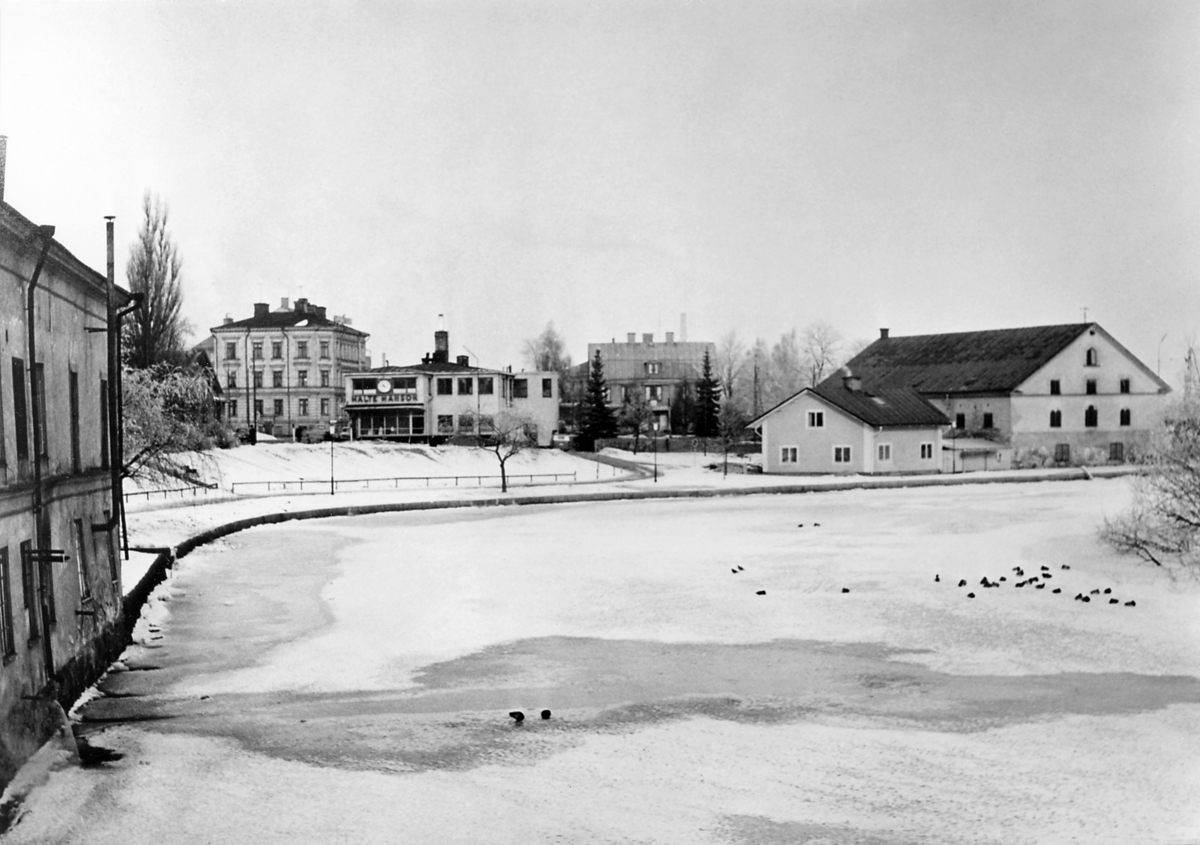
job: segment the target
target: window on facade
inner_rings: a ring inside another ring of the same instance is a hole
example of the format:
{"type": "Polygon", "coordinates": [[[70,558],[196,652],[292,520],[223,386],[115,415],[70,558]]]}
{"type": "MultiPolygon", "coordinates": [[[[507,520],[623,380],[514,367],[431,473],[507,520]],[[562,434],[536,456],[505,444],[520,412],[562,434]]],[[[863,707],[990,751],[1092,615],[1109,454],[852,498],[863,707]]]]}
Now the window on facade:
{"type": "Polygon", "coordinates": [[[1062,422],[1062,414],[1061,410],[1053,410],[1050,412],[1049,427],[1054,428],[1061,428],[1062,422]]]}
{"type": "Polygon", "coordinates": [[[276,370],[272,372],[272,388],[279,388],[283,387],[283,372],[280,370],[276,370]]]}
{"type": "Polygon", "coordinates": [[[320,401],[320,415],[324,417],[329,415],[329,400],[326,398],[322,398],[320,401]]]}
{"type": "Polygon", "coordinates": [[[491,434],[495,432],[495,425],[493,417],[490,415],[480,415],[478,419],[479,421],[479,432],[482,434],[491,434]]]}
{"type": "Polygon", "coordinates": [[[1126,394],[1130,393],[1130,379],[1121,379],[1119,382],[1119,393],[1126,394]]]}
{"type": "Polygon", "coordinates": [[[1097,381],[1093,379],[1088,379],[1085,384],[1085,393],[1088,395],[1095,395],[1097,392],[1097,381]]]}
{"type": "Polygon", "coordinates": [[[479,393],[481,395],[493,395],[494,391],[494,381],[492,377],[481,377],[478,379],[479,393]]]}
{"type": "Polygon", "coordinates": [[[1109,460],[1113,462],[1124,463],[1124,444],[1119,442],[1110,443],[1109,456],[1109,460]]]}
{"type": "Polygon", "coordinates": [[[279,417],[284,415],[284,403],[282,399],[275,399],[273,402],[273,406],[274,416],[279,417]]]}
{"type": "Polygon", "coordinates": [[[437,395],[453,395],[453,379],[449,378],[437,378],[436,383],[437,395]]]}
{"type": "Polygon", "coordinates": [[[459,432],[465,434],[473,433],[474,420],[472,414],[464,414],[459,416],[458,423],[459,432]]]}
{"type": "Polygon", "coordinates": [[[76,371],[70,369],[68,385],[69,400],[71,451],[72,471],[76,473],[80,472],[82,468],[82,461],[80,436],[80,404],[78,375],[76,371]]]}
{"type": "Polygon", "coordinates": [[[109,469],[109,448],[108,427],[109,423],[108,416],[108,381],[101,378],[99,395],[100,423],[98,428],[100,440],[100,448],[101,468],[109,469]]]}
{"type": "Polygon", "coordinates": [[[0,650],[5,658],[16,654],[16,648],[13,619],[11,574],[8,547],[0,547],[0,650]]]}
{"type": "Polygon", "coordinates": [[[237,351],[237,342],[225,342],[225,357],[229,360],[237,360],[238,356],[237,351]]]}
{"type": "Polygon", "coordinates": [[[661,374],[661,362],[646,362],[644,365],[646,374],[651,375],[661,374]]]}
{"type": "Polygon", "coordinates": [[[13,392],[13,408],[16,442],[16,456],[18,461],[27,461],[30,455],[25,366],[21,359],[13,357],[11,361],[13,392]]]}
{"type": "Polygon", "coordinates": [[[812,428],[820,428],[824,427],[824,416],[823,411],[807,411],[807,427],[812,428]]]}
{"type": "Polygon", "coordinates": [[[468,377],[458,378],[458,395],[473,395],[473,379],[468,377]]]}
{"type": "Polygon", "coordinates": [[[320,357],[327,360],[330,356],[330,346],[329,341],[319,341],[319,347],[320,357]]]}
{"type": "Polygon", "coordinates": [[[966,428],[965,423],[965,413],[957,413],[955,416],[955,429],[962,430],[966,428]]]}
{"type": "Polygon", "coordinates": [[[1120,426],[1131,426],[1131,409],[1125,408],[1120,410],[1119,415],[1119,422],[1120,426]]]}
{"type": "Polygon", "coordinates": [[[252,359],[257,360],[261,360],[263,357],[263,345],[262,341],[252,342],[252,359]]]}
{"type": "Polygon", "coordinates": [[[230,421],[235,420],[238,415],[238,402],[235,398],[228,401],[228,416],[230,421]]]}
{"type": "Polygon", "coordinates": [[[985,412],[983,415],[983,429],[990,429],[994,428],[994,420],[993,413],[989,412],[985,412]]]}
{"type": "Polygon", "coordinates": [[[320,372],[320,387],[326,387],[330,386],[330,371],[326,369],[322,369],[320,372]]]}
{"type": "Polygon", "coordinates": [[[1085,427],[1097,427],[1098,423],[1098,412],[1095,406],[1088,406],[1085,412],[1085,427]]]}
{"type": "Polygon", "coordinates": [[[1090,348],[1086,351],[1085,358],[1085,366],[1098,366],[1098,354],[1096,348],[1090,348]]]}
{"type": "Polygon", "coordinates": [[[453,415],[437,415],[437,429],[439,434],[452,434],[454,431],[454,419],[453,415]]]}
{"type": "Polygon", "coordinates": [[[781,463],[798,463],[798,447],[792,446],[783,446],[781,449],[781,463]]]}
{"type": "Polygon", "coordinates": [[[847,446],[838,446],[834,448],[834,463],[847,463],[851,462],[851,447],[847,446]]]}
{"type": "Polygon", "coordinates": [[[308,386],[308,371],[305,369],[299,369],[297,372],[297,383],[299,387],[304,388],[308,386]]]}
{"type": "Polygon", "coordinates": [[[227,371],[227,383],[226,385],[227,389],[237,389],[237,372],[233,370],[227,371]]]}
{"type": "Polygon", "coordinates": [[[40,629],[37,604],[37,586],[34,579],[36,570],[32,555],[32,541],[26,540],[20,543],[23,602],[27,625],[28,639],[31,643],[40,637],[40,629]]]}
{"type": "Polygon", "coordinates": [[[553,382],[552,378],[542,378],[542,398],[553,398],[553,382]]]}
{"type": "Polygon", "coordinates": [[[75,519],[74,523],[76,546],[76,557],[80,596],[82,600],[90,599],[92,595],[86,541],[86,535],[82,519],[75,519]]]}
{"type": "Polygon", "coordinates": [[[920,458],[923,460],[929,460],[933,458],[934,454],[934,443],[920,443],[920,458]]]}
{"type": "Polygon", "coordinates": [[[278,360],[282,359],[282,342],[278,341],[271,341],[271,358],[274,360],[278,360]]]}
{"type": "Polygon", "coordinates": [[[1054,458],[1055,462],[1061,464],[1065,464],[1070,463],[1070,445],[1065,443],[1055,444],[1054,458]]]}
{"type": "Polygon", "coordinates": [[[646,398],[653,401],[661,401],[663,397],[663,385],[651,385],[645,387],[646,398]]]}
{"type": "Polygon", "coordinates": [[[528,398],[528,388],[527,379],[520,378],[518,379],[514,379],[513,390],[514,398],[523,399],[528,398]]]}
{"type": "Polygon", "coordinates": [[[296,357],[302,359],[306,359],[309,357],[308,352],[308,342],[302,340],[297,342],[296,346],[297,350],[296,357]]]}
{"type": "Polygon", "coordinates": [[[264,400],[260,399],[254,400],[254,413],[256,419],[260,417],[265,416],[264,411],[264,400]]]}
{"type": "Polygon", "coordinates": [[[882,443],[877,445],[877,459],[882,462],[891,462],[892,449],[891,444],[882,443]]]}
{"type": "Polygon", "coordinates": [[[253,388],[263,388],[263,373],[260,369],[253,372],[253,388]]]}
{"type": "Polygon", "coordinates": [[[1050,381],[1050,390],[1049,388],[1050,395],[1061,395],[1061,387],[1060,380],[1055,379],[1050,381]]]}
{"type": "Polygon", "coordinates": [[[309,412],[309,400],[306,398],[300,398],[298,401],[298,414],[301,416],[307,416],[309,412]]]}

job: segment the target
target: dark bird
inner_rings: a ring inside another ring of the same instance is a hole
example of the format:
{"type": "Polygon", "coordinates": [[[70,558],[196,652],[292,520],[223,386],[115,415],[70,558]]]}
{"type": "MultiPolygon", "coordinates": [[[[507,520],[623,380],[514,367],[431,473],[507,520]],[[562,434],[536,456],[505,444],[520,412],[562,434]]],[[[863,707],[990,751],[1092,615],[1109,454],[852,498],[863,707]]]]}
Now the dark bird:
{"type": "Polygon", "coordinates": [[[803,528],[805,524],[801,523],[796,526],[799,528],[803,528]]]}
{"type": "Polygon", "coordinates": [[[848,593],[850,592],[849,588],[842,587],[841,591],[843,594],[848,593]]]}
{"type": "Polygon", "coordinates": [[[1102,592],[1106,595],[1111,594],[1112,591],[1111,588],[1105,588],[1102,592]]]}
{"type": "Polygon", "coordinates": [[[958,584],[959,587],[963,587],[967,585],[966,579],[962,579],[958,584]]]}
{"type": "Polygon", "coordinates": [[[522,711],[511,711],[508,715],[518,724],[522,723],[525,717],[522,711]]]}
{"type": "Polygon", "coordinates": [[[1052,592],[1056,594],[1058,594],[1062,592],[1061,588],[1055,588],[1052,592]]]}
{"type": "Polygon", "coordinates": [[[1110,598],[1109,603],[1112,604],[1119,604],[1119,599],[1115,598],[1110,598]]]}
{"type": "Polygon", "coordinates": [[[738,573],[738,569],[734,568],[732,570],[731,568],[731,573],[736,574],[738,573]]]}
{"type": "Polygon", "coordinates": [[[986,587],[990,584],[989,580],[986,576],[981,580],[980,585],[986,587]]]}
{"type": "Polygon", "coordinates": [[[814,527],[820,527],[820,523],[815,522],[813,523],[814,527]]]}
{"type": "Polygon", "coordinates": [[[1018,576],[1024,576],[1024,572],[1022,568],[1018,567],[1014,569],[1016,570],[1015,571],[1018,576]]]}
{"type": "Polygon", "coordinates": [[[1023,581],[1021,582],[1017,582],[1014,586],[1018,588],[1023,588],[1026,584],[1027,583],[1023,581]]]}
{"type": "Polygon", "coordinates": [[[1048,573],[1043,573],[1041,577],[1044,579],[1048,579],[1052,578],[1052,574],[1048,573]]]}
{"type": "Polygon", "coordinates": [[[549,720],[551,717],[551,711],[548,709],[543,709],[540,714],[542,720],[549,720]]]}
{"type": "Polygon", "coordinates": [[[967,594],[967,597],[972,599],[975,598],[975,593],[973,592],[967,594]]]}
{"type": "Polygon", "coordinates": [[[1021,568],[1018,566],[1016,566],[1011,569],[1015,572],[1019,574],[1021,572],[1021,568]]]}
{"type": "Polygon", "coordinates": [[[1005,576],[1001,576],[999,579],[1000,582],[1006,582],[1006,578],[1005,576]]]}
{"type": "Polygon", "coordinates": [[[744,568],[740,565],[739,565],[736,567],[738,571],[744,571],[744,568]]]}
{"type": "Polygon", "coordinates": [[[1136,606],[1136,602],[1132,600],[1125,603],[1125,606],[1129,607],[1133,607],[1136,606]]]}
{"type": "Polygon", "coordinates": [[[1086,603],[1090,602],[1090,596],[1082,596],[1082,601],[1086,603]]]}
{"type": "Polygon", "coordinates": [[[1077,594],[1074,598],[1074,600],[1079,601],[1081,601],[1084,597],[1082,593],[1077,593],[1077,594]]]}
{"type": "Polygon", "coordinates": [[[1041,571],[1048,571],[1049,567],[1045,565],[1041,565],[1040,568],[1041,571]]]}
{"type": "Polygon", "coordinates": [[[760,591],[756,591],[756,595],[766,595],[766,591],[764,590],[758,590],[760,591]]]}
{"type": "Polygon", "coordinates": [[[1069,570],[1071,567],[1068,565],[1064,564],[1060,566],[1062,570],[1069,570]]]}
{"type": "Polygon", "coordinates": [[[935,582],[940,582],[940,576],[936,574],[935,575],[935,582]]]}
{"type": "Polygon", "coordinates": [[[1044,589],[1046,585],[1043,583],[1036,585],[1035,589],[1044,589]]]}
{"type": "Polygon", "coordinates": [[[1090,593],[1090,595],[1097,595],[1101,592],[1100,591],[1097,587],[1097,589],[1093,589],[1090,593]]]}
{"type": "Polygon", "coordinates": [[[1033,583],[1039,581],[1039,577],[1037,576],[1031,576],[1028,580],[1027,578],[1027,583],[1033,583]]]}

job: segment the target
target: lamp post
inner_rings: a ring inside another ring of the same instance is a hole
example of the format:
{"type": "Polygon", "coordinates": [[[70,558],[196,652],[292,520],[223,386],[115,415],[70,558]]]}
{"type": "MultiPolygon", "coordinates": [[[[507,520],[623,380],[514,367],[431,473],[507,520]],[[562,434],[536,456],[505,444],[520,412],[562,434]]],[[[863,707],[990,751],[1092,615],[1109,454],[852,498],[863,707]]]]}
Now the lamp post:
{"type": "Polygon", "coordinates": [[[330,494],[331,496],[335,495],[334,457],[334,439],[332,435],[330,437],[330,470],[331,474],[330,481],[330,494]]]}

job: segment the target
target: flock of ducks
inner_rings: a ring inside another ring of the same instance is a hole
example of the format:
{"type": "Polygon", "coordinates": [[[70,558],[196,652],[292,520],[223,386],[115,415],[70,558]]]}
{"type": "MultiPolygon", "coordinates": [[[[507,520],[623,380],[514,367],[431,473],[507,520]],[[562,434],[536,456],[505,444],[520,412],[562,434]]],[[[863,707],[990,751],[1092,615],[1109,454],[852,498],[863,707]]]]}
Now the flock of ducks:
{"type": "MultiPolygon", "coordinates": [[[[1017,588],[1030,586],[1038,590],[1046,589],[1053,576],[1048,566],[1041,565],[1038,574],[1027,577],[1021,566],[1012,567],[1016,577],[1024,580],[1017,581],[1012,585],[1017,588]]],[[[1074,600],[1090,604],[1092,596],[1112,596],[1112,587],[1102,589],[1096,588],[1087,593],[1077,593],[1074,600]]],[[[998,588],[1008,579],[1003,575],[996,581],[991,581],[986,574],[980,582],[980,586],[985,589],[998,588]]],[[[1116,605],[1121,603],[1118,598],[1110,597],[1108,601],[1109,605],[1116,605]]],[[[968,583],[964,578],[958,581],[958,588],[967,587],[968,583]]],[[[1135,607],[1137,603],[1133,600],[1124,602],[1125,607],[1135,607]]],[[[1055,587],[1050,591],[1056,595],[1063,592],[1061,587],[1055,587]]],[[[975,592],[968,592],[966,597],[973,600],[976,596],[975,592]]],[[[1061,570],[1070,570],[1070,566],[1062,563],[1061,570]]],[[[940,582],[940,575],[935,574],[935,582],[940,582]]]]}

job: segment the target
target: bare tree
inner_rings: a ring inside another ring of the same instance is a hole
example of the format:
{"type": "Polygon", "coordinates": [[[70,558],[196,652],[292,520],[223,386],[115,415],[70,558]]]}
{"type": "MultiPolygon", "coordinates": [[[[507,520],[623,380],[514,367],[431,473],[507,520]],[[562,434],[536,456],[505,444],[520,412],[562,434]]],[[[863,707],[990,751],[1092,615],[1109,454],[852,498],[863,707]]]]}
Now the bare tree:
{"type": "Polygon", "coordinates": [[[184,339],[191,327],[180,314],[183,298],[181,280],[182,263],[175,244],[168,230],[168,209],[165,203],[147,191],[143,200],[143,219],[137,242],[131,246],[126,272],[130,291],[144,295],[142,306],[126,317],[122,329],[122,339],[128,363],[135,368],[144,369],[162,363],[183,365],[186,352],[184,339]]]}
{"type": "Polygon", "coordinates": [[[836,367],[838,352],[842,339],[841,334],[832,326],[824,321],[817,321],[808,325],[804,331],[801,343],[805,365],[808,371],[806,375],[810,386],[817,384],[836,367]]]}
{"type": "Polygon", "coordinates": [[[507,492],[507,472],[506,465],[509,459],[523,451],[537,445],[537,426],[533,419],[525,413],[514,411],[503,411],[494,417],[481,415],[478,421],[477,446],[496,455],[500,468],[502,487],[502,492],[507,492]]]}
{"type": "Polygon", "coordinates": [[[736,331],[732,330],[722,336],[716,351],[716,375],[721,387],[722,393],[727,397],[733,396],[737,382],[747,363],[747,354],[745,345],[737,336],[736,331]]]}
{"type": "Polygon", "coordinates": [[[771,379],[768,384],[767,407],[772,407],[797,392],[804,386],[805,370],[795,328],[784,334],[771,350],[771,379]]]}
{"type": "Polygon", "coordinates": [[[653,418],[653,412],[645,396],[643,386],[637,382],[627,385],[625,396],[617,415],[618,424],[632,434],[634,438],[634,455],[638,453],[641,433],[651,422],[653,418]]]}

